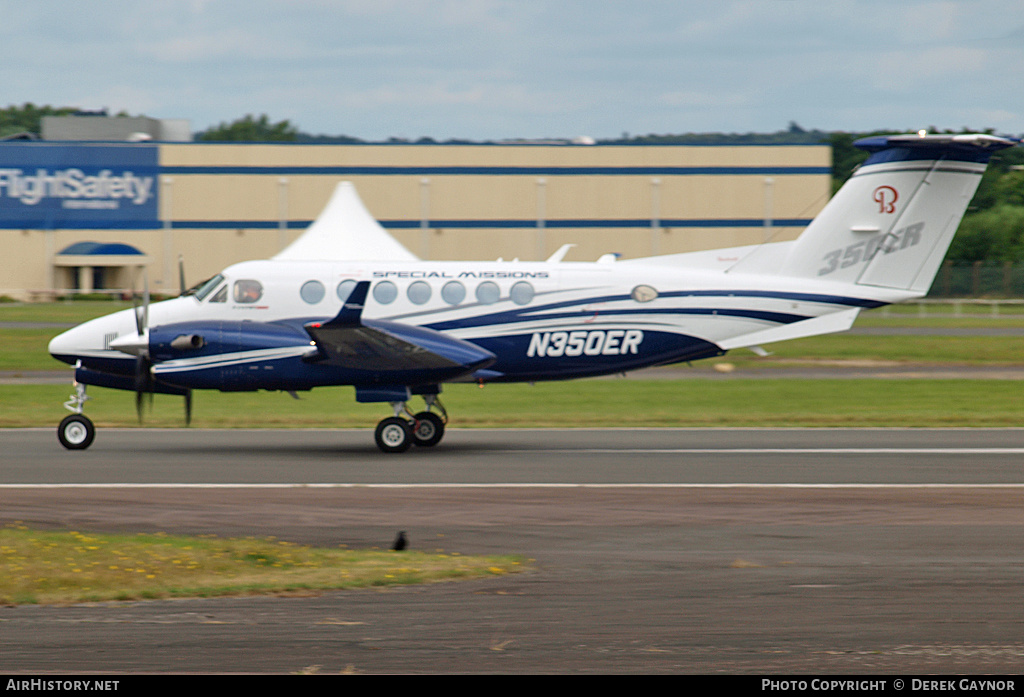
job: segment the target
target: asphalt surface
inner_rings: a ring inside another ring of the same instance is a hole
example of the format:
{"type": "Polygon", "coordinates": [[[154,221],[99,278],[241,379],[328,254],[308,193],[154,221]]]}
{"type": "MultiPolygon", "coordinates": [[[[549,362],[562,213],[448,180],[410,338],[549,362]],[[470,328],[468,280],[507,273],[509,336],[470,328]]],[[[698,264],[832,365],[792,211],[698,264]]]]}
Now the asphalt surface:
{"type": "Polygon", "coordinates": [[[398,529],[406,530],[413,548],[466,553],[518,552],[533,560],[527,572],[478,581],[282,598],[251,598],[0,608],[0,672],[335,673],[1014,673],[1024,657],[1024,608],[1020,602],[1024,549],[1024,430],[479,430],[453,430],[438,448],[388,456],[377,452],[369,431],[296,431],[102,430],[88,452],[64,452],[51,429],[0,431],[0,521],[72,529],[268,535],[303,543],[387,546],[398,529]]]}

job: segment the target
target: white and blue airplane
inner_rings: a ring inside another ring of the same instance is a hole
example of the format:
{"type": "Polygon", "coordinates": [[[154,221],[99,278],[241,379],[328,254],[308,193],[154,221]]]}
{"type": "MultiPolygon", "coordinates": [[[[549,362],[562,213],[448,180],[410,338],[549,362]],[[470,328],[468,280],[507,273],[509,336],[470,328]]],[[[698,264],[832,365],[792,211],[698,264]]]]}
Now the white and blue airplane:
{"type": "Polygon", "coordinates": [[[350,183],[340,184],[320,217],[298,239],[272,259],[235,264],[183,296],[94,319],[55,337],[48,347],[54,357],[74,366],[75,393],[65,405],[72,413],[59,424],[58,439],[67,449],[85,449],[94,441],[95,427],[83,413],[87,385],[184,396],[189,419],[192,390],[297,392],[323,386],[354,385],[356,401],[390,403],[394,413],[376,427],[376,445],[386,453],[439,443],[449,418],[439,398],[444,383],[559,380],[632,371],[641,368],[722,355],[729,350],[849,329],[861,310],[925,296],[992,154],[1018,141],[984,134],[932,135],[922,134],[866,138],[856,143],[871,155],[796,240],[620,261],[609,255],[593,263],[563,262],[568,245],[543,262],[420,261],[385,231],[364,208],[350,183]],[[414,395],[424,399],[426,408],[415,414],[407,405],[414,395]]]}

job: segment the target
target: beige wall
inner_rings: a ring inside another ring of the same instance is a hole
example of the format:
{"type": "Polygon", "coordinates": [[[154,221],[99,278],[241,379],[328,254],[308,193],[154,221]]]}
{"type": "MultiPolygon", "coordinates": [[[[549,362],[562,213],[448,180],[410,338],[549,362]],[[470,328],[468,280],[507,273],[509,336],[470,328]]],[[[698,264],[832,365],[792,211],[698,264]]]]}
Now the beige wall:
{"type": "MultiPolygon", "coordinates": [[[[413,228],[392,230],[392,234],[415,254],[430,259],[544,259],[565,243],[576,243],[567,260],[592,260],[610,251],[627,258],[756,243],[767,237],[761,219],[812,219],[830,196],[830,150],[827,146],[719,147],[661,146],[405,146],[160,144],[160,218],[174,222],[173,230],[0,230],[0,294],[17,296],[67,287],[74,274],[54,267],[54,254],[78,241],[124,242],[147,254],[150,289],[160,292],[178,292],[178,256],[184,256],[188,284],[195,283],[240,260],[270,257],[301,233],[301,229],[279,230],[280,221],[313,221],[340,180],[352,181],[371,214],[382,221],[404,221],[413,228]],[[823,171],[810,174],[696,174],[635,172],[638,167],[814,167],[823,171]],[[343,168],[356,166],[386,168],[426,168],[425,172],[349,174],[326,171],[287,171],[296,168],[343,168]],[[531,227],[437,227],[443,220],[519,221],[531,227]],[[638,227],[550,227],[555,221],[636,220],[638,227]],[[707,227],[673,226],[667,220],[751,220],[751,227],[707,227]],[[547,172],[436,173],[438,167],[489,168],[539,168],[547,172]],[[568,168],[612,168],[611,173],[558,173],[568,168]],[[419,229],[425,206],[432,226],[426,233],[419,229]],[[233,168],[227,173],[203,172],[208,167],[233,168]],[[546,222],[543,231],[536,229],[539,216],[546,222]]],[[[770,230],[773,240],[792,239],[801,229],[775,226],[770,230]]]]}

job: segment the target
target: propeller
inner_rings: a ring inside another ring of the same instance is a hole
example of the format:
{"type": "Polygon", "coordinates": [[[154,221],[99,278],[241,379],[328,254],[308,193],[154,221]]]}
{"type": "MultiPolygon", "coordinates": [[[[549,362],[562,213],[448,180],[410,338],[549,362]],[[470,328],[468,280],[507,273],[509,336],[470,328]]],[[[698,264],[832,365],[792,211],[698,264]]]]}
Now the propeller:
{"type": "Polygon", "coordinates": [[[143,268],[143,291],[142,306],[139,305],[137,295],[133,292],[133,307],[137,331],[137,339],[140,346],[136,354],[134,377],[134,386],[136,393],[136,407],[139,424],[143,422],[143,394],[149,393],[151,406],[154,382],[151,371],[152,363],[149,356],[148,348],[141,347],[147,342],[148,334],[148,321],[150,298],[148,283],[148,275],[143,268]]]}
{"type": "MultiPolygon", "coordinates": [[[[133,387],[136,393],[136,408],[139,424],[143,422],[145,395],[149,396],[149,404],[152,409],[153,395],[157,390],[157,382],[152,372],[153,362],[149,352],[149,311],[150,297],[147,272],[143,268],[143,289],[141,305],[137,292],[132,292],[133,310],[136,326],[136,337],[126,336],[114,339],[109,343],[109,347],[135,356],[133,387]]],[[[202,348],[205,342],[201,335],[183,335],[171,343],[173,347],[181,350],[202,348]],[[180,340],[185,342],[180,345],[176,344],[180,340]]],[[[184,393],[185,425],[191,425],[192,409],[192,391],[187,389],[184,393]]],[[[184,284],[183,269],[181,280],[184,284]]]]}

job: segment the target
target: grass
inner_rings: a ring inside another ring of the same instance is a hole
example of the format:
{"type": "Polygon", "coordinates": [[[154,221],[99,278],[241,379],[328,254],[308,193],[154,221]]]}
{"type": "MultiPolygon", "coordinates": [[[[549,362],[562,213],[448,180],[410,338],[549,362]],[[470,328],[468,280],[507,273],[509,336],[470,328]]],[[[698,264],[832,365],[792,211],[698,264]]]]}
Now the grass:
{"type": "Polygon", "coordinates": [[[0,322],[31,322],[54,323],[73,325],[123,309],[133,307],[130,301],[66,301],[47,303],[13,303],[0,305],[0,322]]]}
{"type": "MultiPolygon", "coordinates": [[[[1024,403],[1017,380],[904,379],[866,380],[834,379],[627,380],[612,379],[554,383],[489,385],[483,389],[470,385],[447,385],[442,396],[455,427],[739,427],[743,426],[984,427],[1024,426],[1024,403]]],[[[197,393],[194,401],[193,428],[371,428],[391,411],[385,404],[355,404],[352,388],[338,387],[304,392],[299,402],[282,393],[197,393]]],[[[0,427],[53,427],[67,413],[59,406],[70,394],[70,387],[45,385],[12,385],[0,387],[0,427]]],[[[138,427],[133,393],[90,387],[86,413],[99,427],[138,427]]],[[[145,426],[184,428],[182,399],[156,394],[145,426]]]]}
{"type": "Polygon", "coordinates": [[[722,360],[751,368],[765,368],[823,361],[866,361],[930,365],[949,364],[972,365],[1024,366],[1024,336],[960,336],[954,337],[938,335],[891,336],[877,336],[846,334],[830,334],[764,346],[772,355],[766,358],[757,357],[742,349],[731,352],[722,360]]]}
{"type": "Polygon", "coordinates": [[[438,582],[515,573],[524,569],[523,560],[514,555],[476,556],[434,552],[316,548],[273,539],[171,536],[163,534],[114,535],[73,531],[40,531],[17,525],[0,529],[0,604],[46,604],[191,597],[313,593],[321,591],[438,582]]]}

